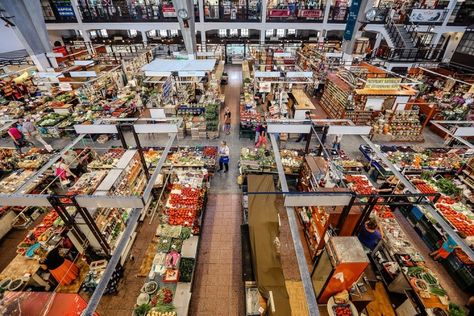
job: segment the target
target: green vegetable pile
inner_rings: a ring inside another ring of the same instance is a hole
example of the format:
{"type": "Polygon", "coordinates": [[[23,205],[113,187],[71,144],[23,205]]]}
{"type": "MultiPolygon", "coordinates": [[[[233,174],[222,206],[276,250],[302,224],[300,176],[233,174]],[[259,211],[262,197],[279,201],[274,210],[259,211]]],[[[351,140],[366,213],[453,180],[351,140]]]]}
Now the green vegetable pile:
{"type": "Polygon", "coordinates": [[[148,312],[151,308],[152,307],[148,304],[143,304],[139,306],[134,310],[136,316],[146,316],[148,312]]]}
{"type": "Polygon", "coordinates": [[[452,303],[450,303],[449,306],[449,315],[452,316],[465,316],[465,312],[464,311],[461,307],[456,304],[452,303]]]}
{"type": "Polygon", "coordinates": [[[461,193],[461,189],[454,184],[451,180],[444,178],[442,178],[437,181],[436,182],[436,187],[444,194],[450,196],[457,196],[461,193]]]}
{"type": "Polygon", "coordinates": [[[195,259],[191,258],[181,258],[180,262],[179,271],[179,281],[182,282],[191,282],[192,278],[192,275],[194,267],[195,259]]]}
{"type": "Polygon", "coordinates": [[[217,131],[218,127],[218,123],[219,105],[217,104],[211,104],[207,105],[205,110],[206,128],[207,131],[217,131]]]}

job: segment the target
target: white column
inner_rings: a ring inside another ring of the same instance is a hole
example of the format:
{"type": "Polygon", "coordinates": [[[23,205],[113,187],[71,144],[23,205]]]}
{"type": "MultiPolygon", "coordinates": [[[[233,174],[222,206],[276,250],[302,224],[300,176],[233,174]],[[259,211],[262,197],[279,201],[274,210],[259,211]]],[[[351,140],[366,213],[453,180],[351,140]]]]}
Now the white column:
{"type": "Polygon", "coordinates": [[[260,10],[262,10],[262,14],[261,19],[262,23],[266,23],[267,11],[267,0],[261,0],[262,9],[260,10]]]}
{"type": "Polygon", "coordinates": [[[260,44],[264,44],[265,42],[265,34],[266,30],[260,30],[260,44]]]}
{"type": "Polygon", "coordinates": [[[445,27],[448,23],[451,16],[456,6],[457,2],[457,0],[450,0],[448,6],[448,10],[443,22],[442,26],[445,27]]]}
{"type": "Polygon", "coordinates": [[[199,22],[200,24],[204,23],[204,1],[202,0],[198,0],[198,6],[199,16],[200,22],[199,22]]]}
{"type": "Polygon", "coordinates": [[[376,42],[375,40],[374,46],[372,50],[372,57],[374,57],[380,46],[381,42],[383,38],[383,35],[381,33],[377,33],[376,38],[376,42]]]}
{"type": "MultiPolygon", "coordinates": [[[[47,71],[48,68],[53,68],[51,67],[55,65],[51,65],[46,56],[46,54],[39,54],[35,55],[30,55],[31,58],[35,65],[38,69],[39,71],[43,72],[47,71]]],[[[56,66],[57,68],[57,63],[56,66]]]]}
{"type": "Polygon", "coordinates": [[[79,5],[77,0],[71,0],[71,5],[76,16],[77,22],[80,24],[82,24],[82,17],[80,12],[79,5]]]}
{"type": "Polygon", "coordinates": [[[143,45],[146,47],[148,43],[147,42],[147,38],[146,31],[141,31],[143,45]]]}
{"type": "Polygon", "coordinates": [[[330,13],[330,9],[332,4],[332,0],[327,0],[326,3],[324,14],[323,23],[323,28],[326,29],[327,29],[326,25],[328,22],[329,15],[330,13]]]}
{"type": "Polygon", "coordinates": [[[81,30],[82,32],[82,36],[87,50],[89,54],[95,54],[95,50],[93,45],[90,39],[89,33],[88,30],[81,30]]]}
{"type": "Polygon", "coordinates": [[[205,30],[201,30],[200,32],[201,42],[201,49],[203,52],[207,51],[206,33],[206,31],[205,30]]]}

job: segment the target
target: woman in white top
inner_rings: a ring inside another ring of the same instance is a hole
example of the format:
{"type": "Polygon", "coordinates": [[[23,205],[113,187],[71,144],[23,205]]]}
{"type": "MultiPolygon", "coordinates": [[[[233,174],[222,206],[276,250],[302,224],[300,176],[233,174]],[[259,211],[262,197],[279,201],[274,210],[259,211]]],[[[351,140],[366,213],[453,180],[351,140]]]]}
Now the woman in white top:
{"type": "Polygon", "coordinates": [[[219,168],[218,172],[222,171],[224,166],[225,171],[223,172],[228,172],[229,166],[228,167],[229,161],[229,155],[230,151],[228,145],[227,147],[226,141],[222,141],[218,151],[219,155],[219,168]]]}

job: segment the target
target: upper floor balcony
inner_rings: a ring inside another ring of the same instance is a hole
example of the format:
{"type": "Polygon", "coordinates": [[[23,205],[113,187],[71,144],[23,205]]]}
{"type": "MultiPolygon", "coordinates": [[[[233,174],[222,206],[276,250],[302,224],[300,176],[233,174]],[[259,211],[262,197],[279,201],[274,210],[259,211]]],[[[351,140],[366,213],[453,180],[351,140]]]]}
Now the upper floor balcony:
{"type": "Polygon", "coordinates": [[[260,1],[252,2],[248,3],[248,5],[241,5],[232,3],[218,4],[212,4],[207,0],[204,5],[204,21],[209,22],[260,22],[262,14],[260,1]]]}
{"type": "MultiPolygon", "coordinates": [[[[79,9],[82,21],[87,23],[90,22],[177,22],[177,14],[171,1],[167,2],[162,2],[154,4],[146,4],[124,5],[123,2],[119,3],[102,4],[96,3],[92,5],[87,2],[81,3],[79,5],[79,9]]],[[[196,3],[194,6],[195,21],[199,21],[199,13],[198,6],[196,3]]]]}
{"type": "Polygon", "coordinates": [[[267,20],[273,22],[308,22],[313,23],[322,22],[324,18],[325,8],[323,5],[317,5],[314,3],[289,3],[287,4],[280,4],[274,5],[270,4],[267,8],[267,20]]]}

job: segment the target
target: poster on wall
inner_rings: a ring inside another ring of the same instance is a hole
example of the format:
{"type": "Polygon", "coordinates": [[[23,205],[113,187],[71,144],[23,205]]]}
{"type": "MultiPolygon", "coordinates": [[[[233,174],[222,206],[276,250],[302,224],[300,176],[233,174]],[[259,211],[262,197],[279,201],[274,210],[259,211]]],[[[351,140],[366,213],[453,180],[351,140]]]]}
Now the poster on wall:
{"type": "Polygon", "coordinates": [[[444,10],[426,9],[413,9],[410,15],[410,21],[413,22],[430,22],[432,23],[441,22],[443,19],[445,12],[444,10]]]}

